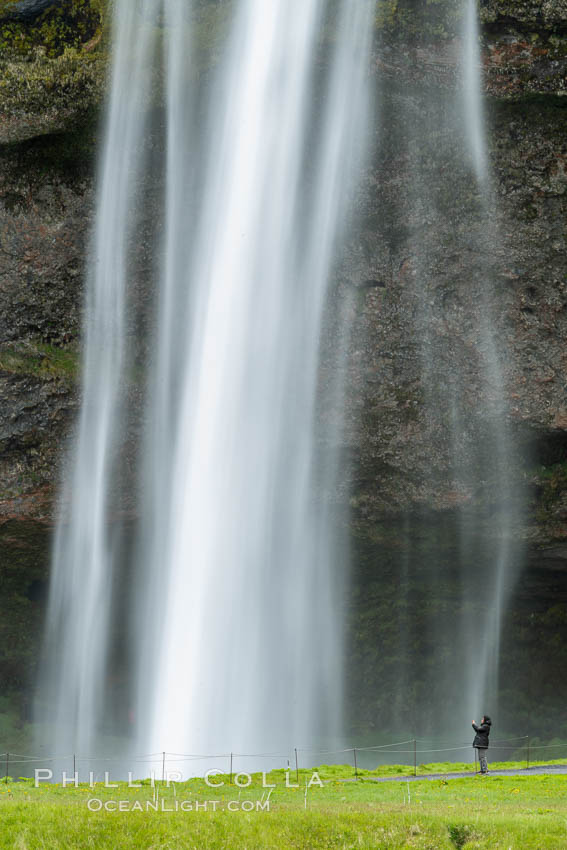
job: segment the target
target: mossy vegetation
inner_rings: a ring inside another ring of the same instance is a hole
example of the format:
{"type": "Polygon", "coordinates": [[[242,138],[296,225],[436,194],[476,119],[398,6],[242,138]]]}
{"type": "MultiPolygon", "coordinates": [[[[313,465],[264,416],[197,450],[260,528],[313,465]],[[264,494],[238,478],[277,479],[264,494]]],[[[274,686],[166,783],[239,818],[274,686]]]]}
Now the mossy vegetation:
{"type": "Polygon", "coordinates": [[[43,55],[52,58],[62,55],[69,48],[94,48],[102,34],[105,20],[106,0],[61,0],[30,21],[10,20],[10,9],[16,0],[0,0],[0,54],[10,53],[20,57],[29,55],[40,49],[43,55]]]}
{"type": "Polygon", "coordinates": [[[16,143],[28,138],[65,129],[78,119],[96,110],[102,99],[105,84],[107,55],[103,45],[107,40],[103,37],[107,30],[106,0],[63,0],[29,21],[11,20],[8,13],[13,0],[0,0],[0,143],[16,143]]]}
{"type": "Polygon", "coordinates": [[[42,342],[28,342],[6,345],[0,348],[0,371],[16,374],[22,374],[40,378],[44,380],[59,379],[71,384],[78,379],[80,357],[76,347],[58,347],[42,342]]]}
{"type": "Polygon", "coordinates": [[[102,100],[106,75],[106,61],[97,54],[87,54],[75,48],[67,48],[63,54],[55,58],[47,58],[38,53],[24,62],[0,57],[0,112],[4,114],[0,125],[0,143],[16,143],[26,139],[67,129],[74,122],[84,120],[96,112],[102,100]]]}
{"type": "Polygon", "coordinates": [[[48,109],[56,89],[64,93],[67,102],[78,95],[80,89],[92,85],[94,68],[99,64],[95,56],[80,54],[75,48],[67,48],[63,54],[56,59],[48,60],[38,52],[24,64],[13,60],[0,59],[2,78],[0,82],[0,101],[4,111],[17,111],[18,105],[28,111],[41,108],[48,109]],[[22,104],[21,97],[24,87],[27,92],[22,104]]]}

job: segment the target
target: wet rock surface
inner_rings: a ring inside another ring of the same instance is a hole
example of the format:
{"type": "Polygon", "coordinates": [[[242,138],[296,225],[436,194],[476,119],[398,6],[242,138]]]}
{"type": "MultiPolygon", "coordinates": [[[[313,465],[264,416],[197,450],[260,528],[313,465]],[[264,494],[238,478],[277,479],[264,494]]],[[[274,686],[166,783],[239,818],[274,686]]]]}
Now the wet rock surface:
{"type": "MultiPolygon", "coordinates": [[[[416,154],[400,141],[407,128],[390,122],[390,135],[382,138],[377,163],[367,176],[361,200],[361,235],[345,264],[345,279],[358,291],[351,358],[350,448],[358,454],[363,477],[355,488],[359,500],[394,511],[413,502],[448,508],[460,495],[441,483],[449,464],[447,422],[427,420],[424,356],[431,356],[437,382],[449,384],[459,371],[466,403],[474,411],[483,393],[479,372],[478,337],[482,282],[478,262],[488,263],[492,282],[488,302],[481,308],[492,316],[502,348],[510,427],[516,431],[535,467],[544,453],[547,466],[562,462],[565,431],[567,314],[565,219],[567,212],[565,156],[567,113],[560,98],[535,102],[490,103],[489,116],[494,194],[488,210],[479,212],[482,199],[451,153],[454,141],[449,130],[438,135],[432,148],[421,147],[422,160],[416,172],[410,161],[416,154]],[[431,352],[423,355],[423,322],[428,322],[431,352]],[[489,220],[488,235],[482,235],[483,220],[489,220]]],[[[425,101],[414,100],[408,105],[419,127],[426,124],[425,101]]],[[[470,433],[470,443],[483,437],[470,433]]]]}
{"type": "Polygon", "coordinates": [[[486,23],[506,25],[511,24],[532,27],[539,27],[554,31],[562,31],[567,30],[567,0],[481,0],[480,5],[481,19],[486,23]]]}
{"type": "Polygon", "coordinates": [[[78,342],[86,265],[86,252],[92,215],[92,185],[90,153],[83,145],[83,133],[72,133],[62,136],[44,137],[19,145],[0,148],[0,372],[2,427],[0,459],[2,483],[0,514],[19,513],[9,500],[22,498],[31,515],[51,516],[52,509],[47,510],[43,494],[37,510],[27,496],[47,484],[52,489],[59,479],[59,461],[77,407],[78,342]]]}

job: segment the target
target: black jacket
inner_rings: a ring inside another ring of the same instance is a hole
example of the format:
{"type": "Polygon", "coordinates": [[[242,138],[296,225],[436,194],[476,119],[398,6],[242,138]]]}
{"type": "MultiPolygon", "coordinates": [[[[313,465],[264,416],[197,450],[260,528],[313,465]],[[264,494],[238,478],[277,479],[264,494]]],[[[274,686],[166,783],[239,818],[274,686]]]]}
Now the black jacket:
{"type": "Polygon", "coordinates": [[[491,727],[491,721],[489,718],[485,718],[484,722],[479,726],[473,723],[473,727],[476,733],[473,743],[473,747],[478,748],[488,748],[489,744],[489,735],[491,727]]]}

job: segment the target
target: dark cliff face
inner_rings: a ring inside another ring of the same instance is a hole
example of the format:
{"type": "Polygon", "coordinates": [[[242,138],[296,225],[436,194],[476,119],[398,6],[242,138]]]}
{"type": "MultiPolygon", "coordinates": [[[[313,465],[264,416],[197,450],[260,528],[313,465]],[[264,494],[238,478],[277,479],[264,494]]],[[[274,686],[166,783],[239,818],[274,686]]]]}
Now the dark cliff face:
{"type": "Polygon", "coordinates": [[[379,45],[375,56],[380,95],[376,108],[375,151],[358,198],[359,226],[341,270],[339,291],[356,293],[351,310],[353,325],[347,386],[346,469],[350,469],[353,587],[350,695],[358,729],[373,729],[379,712],[382,722],[401,731],[416,728],[416,706],[422,723],[435,714],[435,701],[453,704],[451,689],[443,690],[442,674],[458,682],[461,661],[447,636],[458,633],[458,621],[468,605],[470,616],[482,624],[484,601],[474,592],[463,605],[463,581],[490,588],[493,560],[484,558],[498,534],[497,467],[491,472],[489,455],[499,394],[510,444],[512,499],[518,499],[512,537],[518,546],[518,579],[513,588],[502,643],[502,681],[508,690],[499,715],[508,728],[524,732],[539,698],[550,736],[559,733],[562,654],[543,664],[540,657],[546,639],[564,642],[567,511],[567,291],[566,228],[567,204],[564,12],[555,4],[520,4],[518,19],[507,4],[483,4],[483,63],[491,183],[484,197],[463,154],[457,63],[463,44],[453,33],[443,40],[400,44],[391,39],[379,45]],[[486,371],[481,327],[491,325],[500,355],[502,387],[486,371]],[[457,439],[453,425],[456,413],[460,419],[457,439]]]}
{"type": "MultiPolygon", "coordinates": [[[[434,368],[438,385],[450,384],[457,372],[463,384],[461,394],[471,411],[478,410],[486,392],[479,375],[478,327],[483,311],[490,316],[501,351],[508,424],[523,460],[517,475],[528,476],[533,486],[529,537],[541,543],[565,538],[567,517],[561,480],[567,455],[567,266],[566,253],[567,177],[566,14],[561,3],[523,3],[487,2],[482,4],[485,105],[491,190],[487,205],[462,157],[463,146],[455,116],[462,107],[455,84],[462,43],[454,34],[436,42],[401,44],[389,40],[377,47],[375,71],[380,91],[374,131],[375,151],[357,200],[358,233],[341,268],[341,287],[355,292],[346,441],[354,465],[353,516],[362,523],[414,507],[447,510],[462,500],[449,481],[449,433],[441,411],[434,415],[423,373],[434,368]],[[481,277],[491,278],[488,301],[481,296],[481,277]]],[[[473,443],[483,442],[482,424],[471,417],[461,450],[465,457],[473,443]]]]}
{"type": "MultiPolygon", "coordinates": [[[[77,403],[78,346],[86,251],[92,214],[92,170],[86,167],[81,133],[58,136],[49,135],[0,149],[2,167],[0,221],[1,259],[0,334],[0,380],[2,396],[1,432],[2,510],[8,514],[19,514],[19,498],[56,481],[61,450],[77,403]]],[[[34,516],[33,501],[26,501],[26,510],[34,516]]],[[[45,516],[45,502],[40,499],[38,513],[45,516]]]]}
{"type": "MultiPolygon", "coordinates": [[[[374,154],[357,198],[359,236],[350,244],[338,274],[338,291],[348,294],[352,332],[348,369],[345,455],[349,461],[349,481],[357,592],[366,608],[364,634],[371,641],[383,607],[396,592],[401,541],[413,528],[413,552],[403,556],[418,563],[429,546],[429,529],[445,525],[453,510],[468,498],[451,480],[447,422],[426,403],[423,342],[419,332],[426,306],[431,338],[430,356],[441,384],[453,380],[458,363],[466,403],[475,411],[482,393],[472,317],[479,313],[478,269],[474,269],[482,217],[491,222],[483,254],[494,281],[488,305],[503,350],[510,430],[523,452],[515,474],[530,483],[530,506],[520,533],[528,545],[530,566],[517,593],[514,612],[522,612],[536,598],[536,630],[554,627],[547,600],[562,587],[559,578],[567,565],[567,264],[565,223],[567,211],[567,0],[482,0],[485,90],[493,195],[488,211],[480,213],[482,202],[459,157],[459,145],[445,111],[460,108],[455,93],[456,63],[462,46],[451,0],[446,0],[450,28],[436,21],[421,38],[422,26],[413,19],[424,3],[379,3],[375,73],[380,82],[373,139],[374,154]],[[378,562],[382,579],[374,592],[378,562]]],[[[18,600],[30,594],[28,617],[41,617],[41,583],[47,575],[48,533],[30,543],[30,520],[51,527],[65,446],[77,409],[81,316],[93,207],[96,148],[106,68],[103,3],[67,3],[65,21],[80,20],[81,33],[66,52],[59,43],[27,43],[25,56],[14,50],[20,31],[2,30],[0,107],[0,516],[5,522],[1,550],[0,581],[7,581],[18,564],[18,600]]],[[[473,415],[461,448],[464,459],[483,439],[483,422],[473,415]]],[[[33,23],[36,42],[55,33],[48,10],[33,23]]],[[[357,669],[369,676],[368,664],[387,682],[386,672],[362,651],[357,669]]],[[[457,543],[448,531],[443,539],[448,569],[457,543]]],[[[515,634],[527,641],[520,621],[515,634]]],[[[483,487],[472,498],[484,499],[483,487]]]]}
{"type": "MultiPolygon", "coordinates": [[[[356,292],[352,360],[353,392],[348,442],[365,472],[356,488],[355,499],[394,509],[419,501],[438,509],[450,505],[450,497],[432,481],[431,468],[443,468],[442,447],[428,446],[424,429],[419,346],[412,329],[416,306],[410,281],[416,276],[413,242],[424,241],[430,261],[431,313],[435,332],[467,347],[467,318],[474,310],[475,288],[466,285],[479,200],[469,185],[442,119],[432,136],[430,108],[455,109],[454,78],[461,41],[453,34],[460,27],[451,17],[453,32],[429,33],[426,42],[385,38],[377,48],[375,72],[380,92],[375,131],[376,153],[361,190],[357,210],[362,235],[343,263],[343,281],[356,292]],[[408,142],[407,115],[424,134],[420,173],[416,175],[408,142]],[[415,208],[420,183],[438,187],[434,206],[415,208]],[[372,462],[381,472],[381,488],[373,486],[372,462]]],[[[494,185],[491,262],[499,281],[491,307],[510,354],[506,377],[514,401],[513,420],[546,467],[562,459],[562,439],[567,419],[567,404],[562,377],[565,364],[565,278],[564,227],[567,184],[565,82],[567,15],[562,2],[513,2],[486,0],[481,5],[491,165],[494,185]]],[[[11,50],[0,56],[8,73],[0,95],[0,236],[2,287],[0,297],[0,368],[8,375],[57,392],[58,440],[67,430],[60,399],[65,395],[71,417],[76,404],[77,351],[89,236],[93,218],[93,176],[100,104],[105,80],[105,51],[89,49],[92,23],[82,50],[50,58],[37,51],[18,59],[11,50]]],[[[17,463],[23,472],[17,496],[31,491],[37,482],[51,485],[57,476],[51,460],[26,481],[28,457],[23,446],[17,463]]],[[[379,24],[403,35],[420,3],[399,4],[406,17],[398,21],[387,3],[379,4],[379,24]]],[[[42,418],[35,437],[51,447],[54,434],[46,432],[42,418]]],[[[476,386],[474,357],[466,366],[473,396],[476,386]]],[[[26,416],[30,429],[34,418],[28,402],[26,416]]],[[[18,419],[16,393],[12,421],[18,419]]],[[[452,362],[438,364],[449,372],[452,362]]]]}
{"type": "MultiPolygon", "coordinates": [[[[356,488],[360,508],[393,511],[417,502],[441,509],[450,507],[453,496],[442,479],[448,467],[448,425],[439,418],[432,428],[424,398],[422,335],[418,332],[426,312],[438,383],[450,383],[457,370],[465,383],[464,395],[471,410],[476,409],[485,390],[480,384],[475,332],[481,301],[478,278],[479,264],[489,264],[494,283],[484,310],[489,312],[505,354],[503,366],[509,412],[509,427],[517,433],[535,481],[538,465],[549,467],[564,460],[567,438],[566,356],[567,306],[565,227],[567,180],[565,153],[567,111],[561,98],[488,103],[494,192],[489,209],[483,210],[480,195],[451,153],[460,150],[449,135],[437,135],[432,145],[420,142],[420,172],[413,171],[409,160],[416,154],[403,146],[404,129],[391,119],[380,157],[369,174],[362,198],[361,235],[345,264],[345,278],[358,292],[351,370],[350,444],[359,457],[359,468],[364,474],[356,488]],[[489,232],[479,248],[479,221],[489,222],[489,232]]],[[[419,127],[425,127],[428,119],[418,100],[410,104],[419,127]]]]}
{"type": "Polygon", "coordinates": [[[0,392],[2,403],[0,418],[0,516],[53,519],[54,495],[65,444],[77,405],[80,317],[87,262],[87,247],[93,213],[93,174],[99,121],[98,116],[106,72],[106,55],[95,49],[102,31],[102,4],[71,0],[36,9],[31,17],[19,15],[20,5],[4,0],[0,4],[0,234],[0,392]]]}

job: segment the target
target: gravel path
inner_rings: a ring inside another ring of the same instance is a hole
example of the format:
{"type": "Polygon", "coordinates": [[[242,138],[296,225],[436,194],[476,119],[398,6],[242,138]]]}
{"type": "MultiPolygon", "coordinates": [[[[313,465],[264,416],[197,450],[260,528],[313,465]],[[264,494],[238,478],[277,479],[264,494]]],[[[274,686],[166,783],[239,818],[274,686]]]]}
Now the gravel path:
{"type": "MultiPolygon", "coordinates": [[[[567,774],[567,765],[541,765],[528,768],[503,769],[493,770],[489,770],[489,776],[514,776],[552,774],[567,774]]],[[[446,780],[475,776],[474,772],[452,772],[448,773],[428,774],[415,776],[379,777],[372,777],[364,776],[364,781],[383,782],[399,782],[429,780],[441,779],[446,780]]],[[[342,781],[357,781],[353,778],[342,781]]],[[[479,779],[483,778],[478,774],[479,779]]]]}

